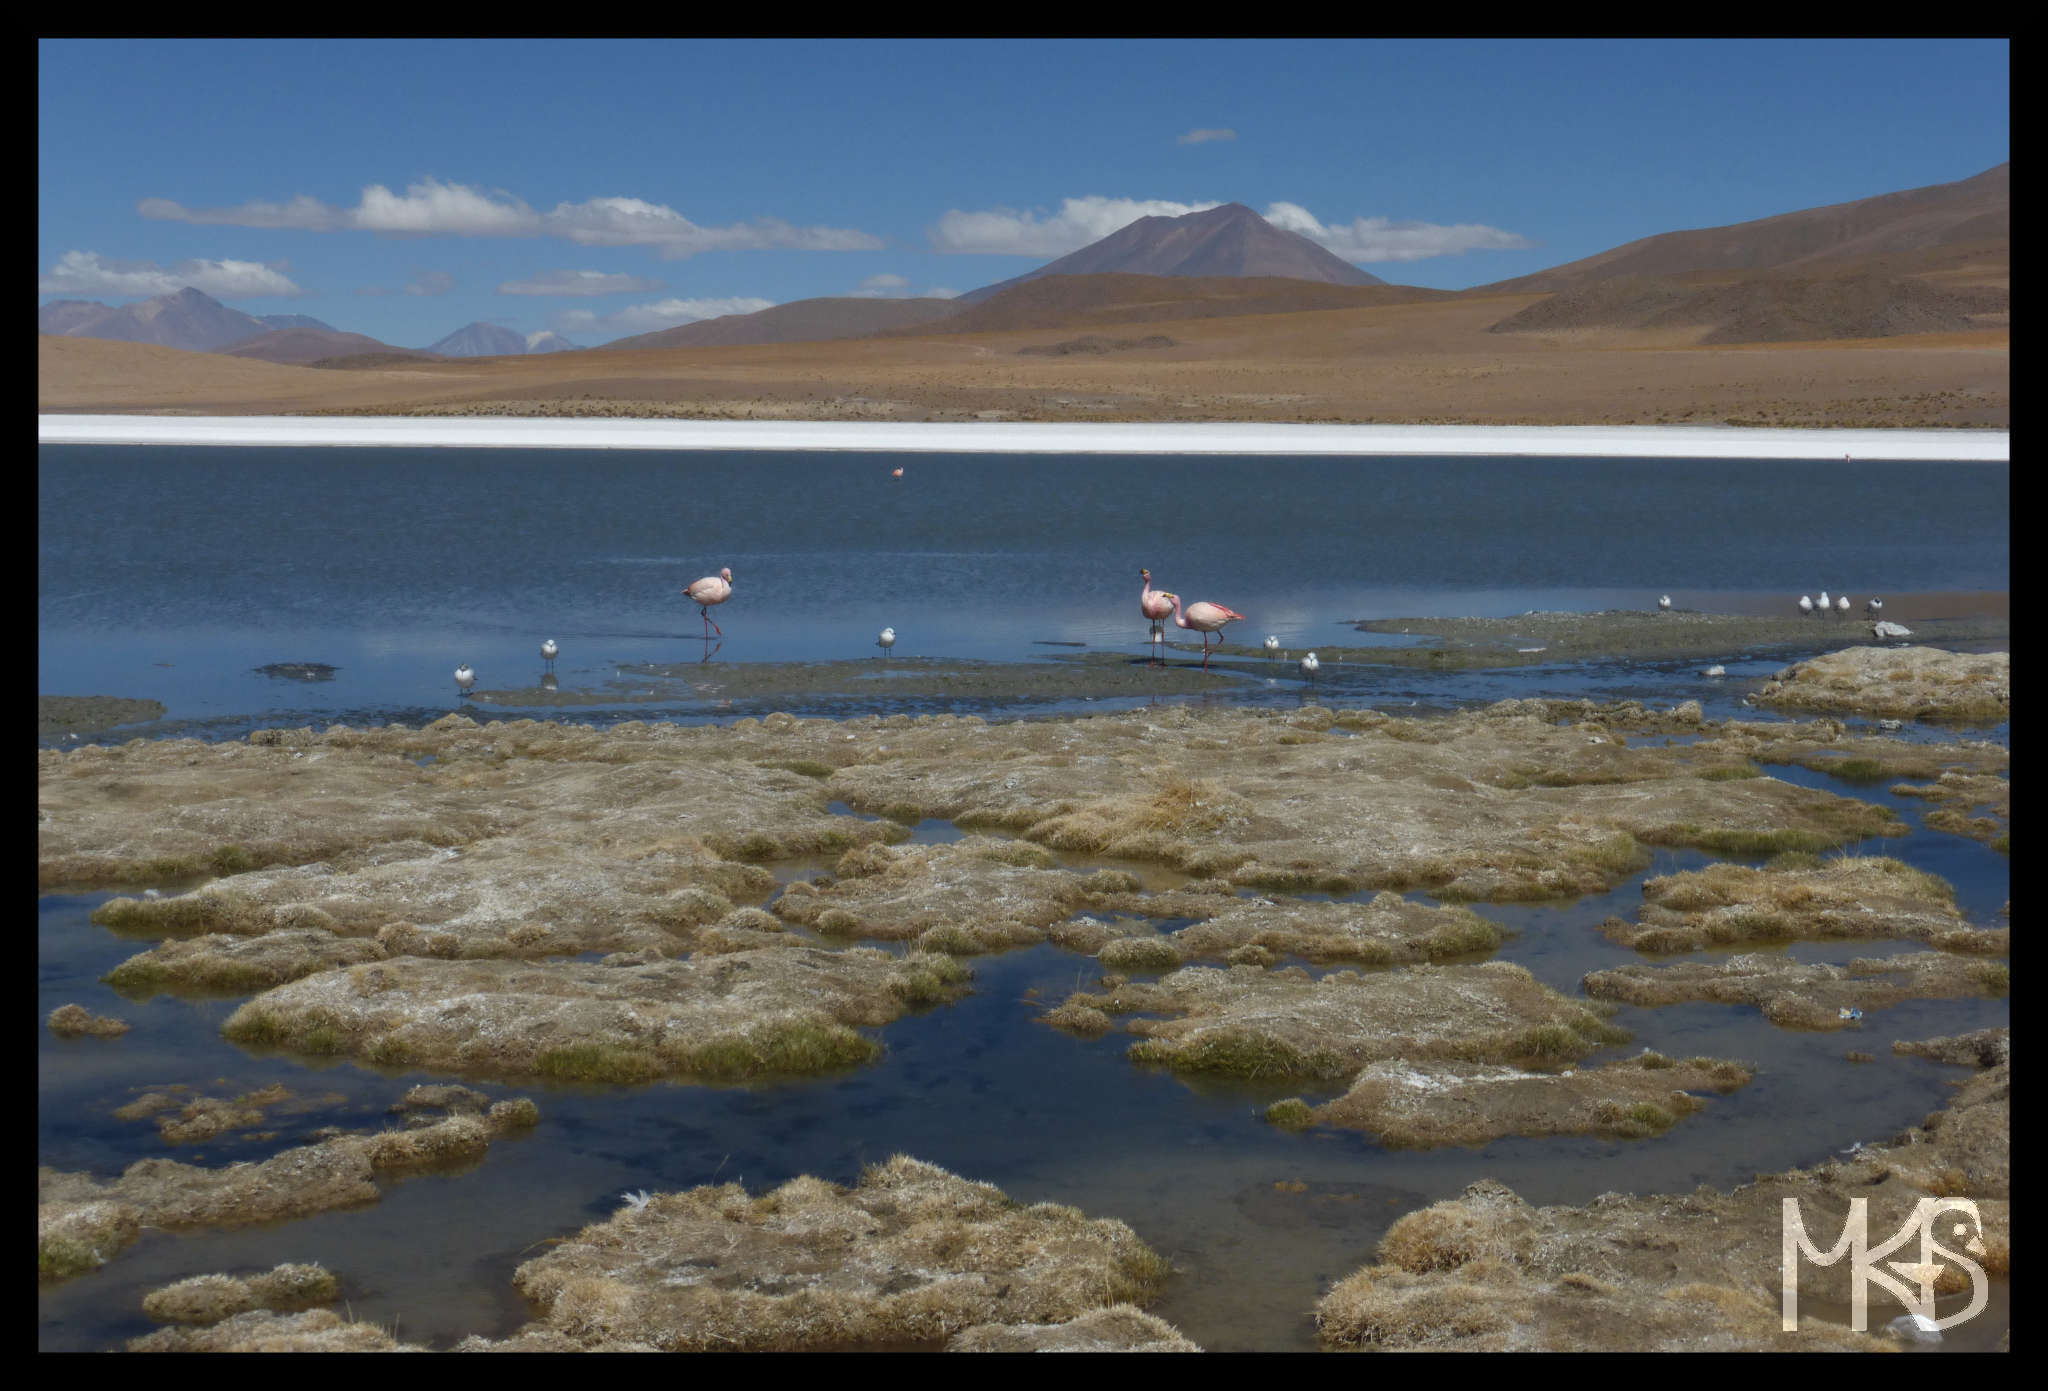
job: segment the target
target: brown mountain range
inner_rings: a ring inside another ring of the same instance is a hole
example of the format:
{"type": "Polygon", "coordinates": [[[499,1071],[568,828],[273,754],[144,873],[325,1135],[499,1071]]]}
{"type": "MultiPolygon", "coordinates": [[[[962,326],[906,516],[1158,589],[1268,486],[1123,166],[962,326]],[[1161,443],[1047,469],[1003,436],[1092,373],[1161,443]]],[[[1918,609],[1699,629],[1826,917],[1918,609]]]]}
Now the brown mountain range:
{"type": "Polygon", "coordinates": [[[1918,279],[1859,272],[1809,278],[1772,272],[1699,287],[1660,277],[1630,276],[1598,281],[1556,293],[1493,324],[1490,332],[1564,332],[1588,329],[1695,329],[1687,340],[1700,345],[1885,338],[1901,335],[1965,331],[1999,323],[2009,314],[2009,291],[1997,286],[1947,286],[1918,279]]]}
{"type": "Polygon", "coordinates": [[[301,328],[291,328],[273,331],[214,351],[230,356],[249,358],[280,364],[303,365],[324,359],[343,358],[366,354],[395,355],[406,357],[432,358],[436,355],[422,351],[397,348],[362,334],[301,328]]]}
{"type": "Polygon", "coordinates": [[[1581,260],[1477,288],[1492,293],[1569,289],[1591,282],[1633,275],[1664,276],[1712,272],[1750,272],[1775,269],[1810,271],[1827,265],[1866,261],[1876,257],[1916,256],[1948,248],[1979,249],[1995,258],[1999,246],[2010,247],[2010,166],[2009,161],[1968,179],[1713,228],[1671,232],[1634,241],[1581,260]]]}
{"type": "Polygon", "coordinates": [[[1113,273],[1053,275],[1023,281],[919,330],[898,330],[892,337],[909,332],[950,334],[1012,331],[1022,329],[1086,329],[1107,325],[1351,308],[1449,298],[1458,292],[1389,285],[1341,285],[1294,278],[1221,276],[1185,277],[1113,273]]]}

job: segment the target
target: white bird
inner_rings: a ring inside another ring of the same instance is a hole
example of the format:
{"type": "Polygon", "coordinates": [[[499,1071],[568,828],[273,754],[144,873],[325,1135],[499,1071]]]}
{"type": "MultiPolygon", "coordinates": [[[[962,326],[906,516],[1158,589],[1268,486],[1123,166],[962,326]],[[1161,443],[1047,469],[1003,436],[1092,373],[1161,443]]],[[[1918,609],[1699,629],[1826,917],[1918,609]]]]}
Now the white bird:
{"type": "Polygon", "coordinates": [[[1851,602],[1848,596],[1844,595],[1838,597],[1837,604],[1837,611],[1841,614],[1845,615],[1849,613],[1851,606],[1851,602]]]}
{"type": "Polygon", "coordinates": [[[1866,612],[1874,618],[1881,614],[1883,607],[1883,602],[1881,598],[1873,597],[1866,604],[1866,612]]]}
{"type": "Polygon", "coordinates": [[[1320,664],[1315,653],[1311,651],[1302,658],[1299,665],[1304,676],[1312,680],[1316,677],[1320,664]]]}
{"type": "Polygon", "coordinates": [[[1901,625],[1887,621],[1879,621],[1872,626],[1873,636],[1881,640],[1892,638],[1903,638],[1912,636],[1911,631],[1901,625]]]}
{"type": "Polygon", "coordinates": [[[468,695],[475,682],[475,673],[469,664],[465,663],[455,669],[454,678],[462,694],[468,695]]]}
{"type": "Polygon", "coordinates": [[[1810,596],[1802,595],[1797,602],[1802,615],[1811,615],[1814,605],[1810,596]]]}
{"type": "Polygon", "coordinates": [[[1672,598],[1667,594],[1660,597],[1658,601],[1658,606],[1661,611],[1669,611],[1672,607],[1672,598]]]}
{"type": "Polygon", "coordinates": [[[546,662],[553,663],[558,655],[559,649],[554,639],[550,638],[545,640],[541,646],[541,654],[546,662]]]}
{"type": "Polygon", "coordinates": [[[1279,650],[1279,641],[1276,635],[1268,635],[1264,640],[1264,648],[1269,655],[1275,653],[1279,650]]]}
{"type": "Polygon", "coordinates": [[[886,650],[893,647],[897,639],[894,627],[885,627],[877,636],[877,645],[886,650]]]}
{"type": "Polygon", "coordinates": [[[1831,601],[1827,592],[1823,590],[1818,600],[1818,609],[1824,615],[1831,612],[1831,601]]]}

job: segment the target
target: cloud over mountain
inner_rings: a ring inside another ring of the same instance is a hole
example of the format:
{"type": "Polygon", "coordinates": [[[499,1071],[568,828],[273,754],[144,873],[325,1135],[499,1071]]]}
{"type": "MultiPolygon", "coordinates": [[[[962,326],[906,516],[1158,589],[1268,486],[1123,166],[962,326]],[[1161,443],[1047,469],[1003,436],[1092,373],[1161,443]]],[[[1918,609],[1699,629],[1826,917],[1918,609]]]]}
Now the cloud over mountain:
{"type": "MultiPolygon", "coordinates": [[[[1091,196],[1063,200],[1059,213],[1048,216],[1005,208],[979,212],[948,211],[930,233],[931,246],[939,252],[1060,256],[1091,244],[1146,216],[1177,217],[1222,206],[1215,202],[1186,203],[1091,196]]],[[[1381,218],[1356,218],[1349,224],[1325,224],[1298,203],[1270,203],[1264,215],[1274,226],[1300,234],[1347,261],[1407,261],[1484,249],[1526,248],[1535,244],[1517,233],[1478,224],[1443,225],[1381,218]]],[[[1196,131],[1189,134],[1218,138],[1215,132],[1196,131]]]]}
{"type": "Polygon", "coordinates": [[[775,301],[757,298],[680,299],[673,298],[629,307],[603,316],[589,310],[568,310],[557,316],[557,327],[566,332],[636,334],[729,315],[749,314],[774,307],[775,301]]]}
{"type": "Polygon", "coordinates": [[[1348,261],[1408,261],[1480,250],[1530,248],[1536,243],[1518,234],[1479,224],[1440,225],[1417,221],[1400,221],[1384,218],[1356,218],[1349,224],[1324,224],[1296,203],[1278,202],[1269,205],[1264,216],[1274,225],[1303,235],[1348,261]]]}
{"type": "Polygon", "coordinates": [[[233,260],[185,260],[166,269],[153,262],[106,259],[95,252],[74,250],[65,253],[39,281],[39,294],[98,294],[116,296],[162,296],[187,287],[221,298],[294,297],[305,292],[281,272],[259,263],[233,260]]]}
{"type": "Polygon", "coordinates": [[[192,209],[168,199],[146,197],[137,204],[138,213],[147,218],[197,224],[314,231],[357,230],[387,234],[562,238],[582,245],[651,246],[666,259],[682,259],[705,251],[758,249],[877,250],[882,240],[854,229],[797,226],[771,217],[724,227],[701,227],[668,206],[630,197],[601,197],[540,211],[508,193],[427,178],[410,184],[402,195],[379,183],[365,187],[356,208],[338,208],[302,194],[285,203],[252,202],[228,208],[192,209]]]}

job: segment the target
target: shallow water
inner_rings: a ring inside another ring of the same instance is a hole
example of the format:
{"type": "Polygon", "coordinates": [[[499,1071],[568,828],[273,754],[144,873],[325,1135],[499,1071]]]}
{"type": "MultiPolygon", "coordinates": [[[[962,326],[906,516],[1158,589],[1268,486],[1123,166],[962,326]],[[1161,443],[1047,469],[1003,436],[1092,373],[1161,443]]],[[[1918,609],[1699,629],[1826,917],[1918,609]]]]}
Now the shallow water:
{"type": "MultiPolygon", "coordinates": [[[[39,692],[155,698],[174,722],[211,721],[230,738],[259,723],[430,719],[459,703],[451,672],[467,661],[485,690],[535,687],[544,637],[561,643],[556,673],[564,690],[601,690],[623,667],[711,656],[700,614],[679,592],[694,578],[732,567],[735,596],[711,615],[725,632],[711,665],[875,657],[874,634],[893,625],[897,657],[1038,661],[1085,648],[1142,656],[1147,632],[1135,609],[1140,565],[1188,601],[1220,601],[1248,616],[1226,634],[1243,643],[1274,634],[1289,652],[1374,641],[1347,625],[1362,618],[1647,608],[1666,592],[1682,607],[1737,609],[1830,590],[1888,595],[1887,615],[1913,621],[1901,594],[2007,589],[2009,465],[1859,463],[1853,488],[1883,506],[1848,506],[1839,469],[1775,461],[1445,458],[1187,458],[381,449],[66,446],[39,448],[39,692]],[[338,669],[324,682],[260,675],[264,665],[317,662],[338,669]]],[[[1455,678],[1324,668],[1322,689],[1385,683],[1387,699],[1465,699],[1455,678]]],[[[1226,699],[1261,699],[1302,686],[1292,658],[1226,686],[1226,699]]],[[[1628,680],[1545,668],[1550,684],[1628,680]]]]}
{"type": "MultiPolygon", "coordinates": [[[[1660,591],[1739,604],[1836,585],[1894,593],[2006,589],[2008,468],[1983,465],[1857,465],[1885,508],[1849,507],[1822,471],[1765,462],[1029,458],[511,453],[506,451],[103,449],[41,450],[39,690],[157,698],[170,715],[142,732],[237,737],[253,725],[431,719],[458,705],[446,671],[469,659],[487,686],[534,683],[541,637],[561,641],[560,682],[601,686],[620,665],[683,660],[704,650],[678,587],[725,564],[737,577],[714,664],[868,657],[874,631],[893,623],[901,656],[1053,661],[1072,643],[1142,655],[1134,572],[1252,615],[1235,640],[1361,645],[1358,617],[1647,606],[1660,591]],[[254,672],[278,661],[334,664],[332,681],[301,682],[254,672]]],[[[237,1232],[145,1236],[103,1270],[40,1295],[40,1348],[101,1350],[148,1330],[141,1294],[190,1274],[317,1259],[342,1275],[351,1312],[444,1348],[467,1333],[505,1334],[525,1318],[509,1277],[544,1242],[611,1213],[621,1192],[741,1179],[755,1191],[806,1171],[849,1183],[864,1164],[904,1151],[1033,1200],[1124,1218],[1178,1269],[1155,1311],[1210,1349],[1307,1348],[1315,1298],[1363,1263],[1392,1219],[1491,1176],[1538,1204],[1734,1183],[1889,1136],[1943,1104],[1961,1069],[1890,1055],[1889,1044],[2007,1022],[2007,1001],[1914,1001],[1830,1035],[1778,1031],[1753,1010],[1701,1004],[1620,1012],[1636,1039],[1610,1053],[1708,1054],[1756,1063],[1757,1080],[1651,1141],[1510,1140],[1471,1150],[1391,1152],[1354,1133],[1280,1131],[1260,1119],[1265,1105],[1302,1088],[1197,1083],[1127,1062],[1125,1035],[1082,1041],[1034,1018],[1095,977],[1096,963],[1049,945],[973,958],[974,994],[887,1027],[880,1062],[834,1078],[756,1087],[480,1088],[537,1100],[543,1123],[467,1170],[390,1183],[377,1206],[237,1232]]],[[[136,1026],[118,1041],[39,1039],[39,1164],[109,1176],[148,1155],[212,1164],[265,1156],[323,1124],[372,1125],[406,1087],[432,1076],[250,1053],[217,1037],[233,999],[119,998],[98,977],[148,944],[90,924],[100,894],[39,898],[39,1012],[72,1000],[136,1026]],[[276,1081],[319,1105],[277,1122],[277,1137],[166,1148],[150,1121],[116,1121],[112,1108],[167,1082],[228,1096],[276,1081]]],[[[1713,718],[1741,713],[1742,683],[1783,663],[1762,658],[1701,679],[1698,662],[1564,664],[1467,673],[1327,664],[1312,692],[1281,662],[1192,701],[1363,704],[1419,712],[1532,694],[1702,703],[1713,718]]],[[[1639,959],[1598,934],[1601,919],[1639,906],[1641,879],[1707,862],[1694,852],[1659,851],[1651,868],[1608,893],[1561,904],[1475,906],[1516,932],[1498,954],[1572,995],[1585,972],[1639,959]]],[[[1922,828],[1924,803],[1796,767],[1769,774],[1895,807],[1913,833],[1848,849],[1892,855],[1951,880],[1970,920],[1989,924],[2009,897],[2009,861],[1980,843],[1922,828]]],[[[770,705],[816,715],[963,708],[937,700],[893,703],[885,693],[770,705]]],[[[656,707],[558,717],[727,719],[757,710],[656,707]]],[[[1889,943],[1800,943],[1803,961],[1888,954],[1889,943]]],[[[983,714],[1115,708],[1076,699],[983,714]]],[[[954,839],[950,823],[926,821],[917,840],[954,839]]],[[[829,865],[776,865],[782,883],[829,865]]],[[[1146,866],[1148,890],[1178,878],[1146,866]]]]}

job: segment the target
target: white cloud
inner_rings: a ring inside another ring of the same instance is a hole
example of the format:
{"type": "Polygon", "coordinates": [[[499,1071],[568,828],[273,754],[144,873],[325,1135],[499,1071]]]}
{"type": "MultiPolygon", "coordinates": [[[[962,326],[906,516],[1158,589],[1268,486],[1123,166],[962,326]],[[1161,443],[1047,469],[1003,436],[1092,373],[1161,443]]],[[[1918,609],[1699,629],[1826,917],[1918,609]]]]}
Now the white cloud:
{"type": "Polygon", "coordinates": [[[455,277],[450,273],[442,271],[423,271],[415,274],[413,278],[405,287],[406,294],[429,297],[447,293],[457,285],[455,277]]]}
{"type": "Polygon", "coordinates": [[[905,276],[887,273],[868,276],[850,293],[850,297],[870,298],[901,297],[907,292],[910,282],[905,276]]]}
{"type": "Polygon", "coordinates": [[[582,309],[564,311],[556,317],[556,328],[565,334],[603,332],[622,336],[654,331],[693,322],[735,314],[747,314],[774,307],[775,301],[757,298],[681,299],[673,297],[656,302],[630,307],[605,315],[582,309]]]}
{"type": "Polygon", "coordinates": [[[664,288],[664,282],[626,274],[616,274],[585,270],[551,270],[537,273],[523,280],[502,283],[496,288],[499,294],[533,295],[593,296],[622,293],[647,293],[664,288]]]}
{"type": "Polygon", "coordinates": [[[947,211],[929,235],[934,250],[949,253],[1006,254],[1057,257],[1078,249],[1147,216],[1175,217],[1221,205],[1215,202],[1187,203],[1088,196],[1064,199],[1059,213],[1045,218],[1030,210],[1020,212],[1005,208],[983,212],[947,211]]]}
{"type": "Polygon", "coordinates": [[[1184,145],[1206,143],[1216,141],[1234,141],[1237,137],[1234,129],[1224,128],[1197,128],[1183,134],[1177,138],[1177,143],[1184,145]]]}
{"type": "Polygon", "coordinates": [[[1385,218],[1356,218],[1349,224],[1323,224],[1304,208],[1289,202],[1275,202],[1263,214],[1274,225],[1309,238],[1349,262],[1404,262],[1479,250],[1528,248],[1536,244],[1519,234],[1480,224],[1437,225],[1418,221],[1398,221],[1385,218]]]}
{"type": "Polygon", "coordinates": [[[68,251],[39,281],[39,293],[156,297],[190,287],[217,298],[294,297],[304,293],[295,283],[275,269],[255,262],[228,260],[186,260],[166,269],[152,262],[110,260],[90,251],[68,251]]]}
{"type": "Polygon", "coordinates": [[[253,202],[230,208],[190,209],[165,198],[142,199],[137,209],[143,217],[192,223],[319,231],[362,230],[388,234],[527,237],[557,237],[584,245],[654,246],[665,259],[681,259],[704,251],[778,248],[816,250],[878,250],[884,245],[879,239],[854,229],[797,226],[769,217],[721,228],[698,226],[670,207],[630,197],[601,197],[541,212],[503,190],[486,191],[430,178],[410,184],[401,195],[382,185],[366,186],[355,209],[337,208],[302,194],[284,204],[253,202]]]}

